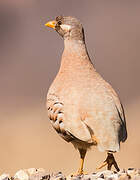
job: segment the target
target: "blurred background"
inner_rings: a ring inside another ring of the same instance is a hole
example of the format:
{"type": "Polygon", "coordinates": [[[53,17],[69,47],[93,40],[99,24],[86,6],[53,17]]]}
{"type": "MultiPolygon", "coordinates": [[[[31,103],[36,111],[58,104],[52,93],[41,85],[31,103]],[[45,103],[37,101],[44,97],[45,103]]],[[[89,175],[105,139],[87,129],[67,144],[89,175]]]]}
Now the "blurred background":
{"type": "MultiPolygon", "coordinates": [[[[91,58],[100,74],[112,85],[119,95],[123,103],[126,112],[128,131],[128,139],[121,147],[121,151],[115,155],[117,161],[121,168],[135,167],[140,169],[140,119],[140,51],[140,0],[116,0],[85,0],[72,0],[68,1],[64,0],[0,0],[0,173],[7,172],[14,174],[17,170],[22,168],[41,167],[46,169],[50,172],[62,171],[66,174],[76,171],[79,165],[79,155],[72,145],[67,143],[57,135],[51,126],[48,120],[45,104],[47,91],[59,68],[61,56],[63,49],[63,40],[58,34],[51,29],[44,26],[46,22],[53,19],[59,15],[66,15],[74,16],[81,20],[85,30],[87,47],[91,58]]],[[[106,154],[99,152],[95,147],[93,150],[88,152],[85,164],[87,172],[94,172],[96,167],[106,158],[106,154]]]]}

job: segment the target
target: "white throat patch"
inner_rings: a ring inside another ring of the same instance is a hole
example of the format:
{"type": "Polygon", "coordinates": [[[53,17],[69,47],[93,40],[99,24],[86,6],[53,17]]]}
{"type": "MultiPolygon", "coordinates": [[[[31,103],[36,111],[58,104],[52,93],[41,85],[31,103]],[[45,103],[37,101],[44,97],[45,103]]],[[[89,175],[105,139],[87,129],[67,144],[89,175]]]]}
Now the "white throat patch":
{"type": "Polygon", "coordinates": [[[63,24],[59,26],[63,29],[63,30],[68,31],[72,28],[70,27],[72,26],[63,24]]]}

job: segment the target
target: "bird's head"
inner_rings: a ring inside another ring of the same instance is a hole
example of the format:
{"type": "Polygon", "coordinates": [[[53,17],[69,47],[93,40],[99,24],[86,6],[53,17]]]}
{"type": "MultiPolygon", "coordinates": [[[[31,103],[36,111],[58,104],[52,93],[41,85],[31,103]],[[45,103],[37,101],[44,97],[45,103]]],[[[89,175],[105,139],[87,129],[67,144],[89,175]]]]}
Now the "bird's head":
{"type": "Polygon", "coordinates": [[[75,40],[80,40],[84,41],[84,33],[82,25],[76,18],[68,16],[67,17],[61,16],[57,16],[55,20],[47,22],[45,25],[46,26],[50,27],[56,30],[64,39],[75,40]]]}

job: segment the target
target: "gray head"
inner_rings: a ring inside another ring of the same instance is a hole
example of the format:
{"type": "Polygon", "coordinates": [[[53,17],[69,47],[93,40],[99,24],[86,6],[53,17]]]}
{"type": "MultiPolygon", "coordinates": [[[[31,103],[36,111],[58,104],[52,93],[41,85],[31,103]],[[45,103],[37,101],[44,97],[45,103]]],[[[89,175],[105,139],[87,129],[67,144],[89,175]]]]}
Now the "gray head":
{"type": "Polygon", "coordinates": [[[50,21],[47,23],[45,25],[54,29],[65,39],[74,40],[80,40],[84,41],[84,31],[81,23],[76,18],[68,16],[66,17],[62,16],[58,16],[54,21],[50,21]]]}

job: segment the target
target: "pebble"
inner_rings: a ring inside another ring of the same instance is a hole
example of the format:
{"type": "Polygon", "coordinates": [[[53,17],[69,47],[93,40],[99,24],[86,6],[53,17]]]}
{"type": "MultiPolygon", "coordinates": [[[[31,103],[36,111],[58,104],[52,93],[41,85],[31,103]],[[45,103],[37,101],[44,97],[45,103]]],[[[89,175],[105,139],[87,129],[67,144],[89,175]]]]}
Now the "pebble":
{"type": "Polygon", "coordinates": [[[7,174],[3,174],[0,176],[0,180],[140,180],[140,169],[130,168],[126,169],[128,170],[123,169],[118,172],[109,171],[109,170],[98,172],[90,173],[85,175],[77,176],[67,176],[67,177],[62,174],[62,172],[55,173],[49,174],[45,169],[41,168],[28,168],[30,169],[25,169],[17,171],[13,178],[9,176],[11,175],[7,174]]]}
{"type": "Polygon", "coordinates": [[[50,176],[50,180],[66,180],[66,178],[61,172],[57,172],[59,173],[53,174],[50,176]]]}
{"type": "Polygon", "coordinates": [[[27,169],[27,171],[29,174],[30,175],[36,174],[37,170],[36,168],[31,168],[27,169]]]}
{"type": "Polygon", "coordinates": [[[8,174],[4,174],[6,173],[2,174],[0,177],[0,180],[9,180],[10,179],[10,175],[8,174]]]}
{"type": "Polygon", "coordinates": [[[14,177],[14,179],[25,180],[29,180],[29,177],[27,173],[23,170],[18,170],[20,171],[17,171],[14,177]]]}

